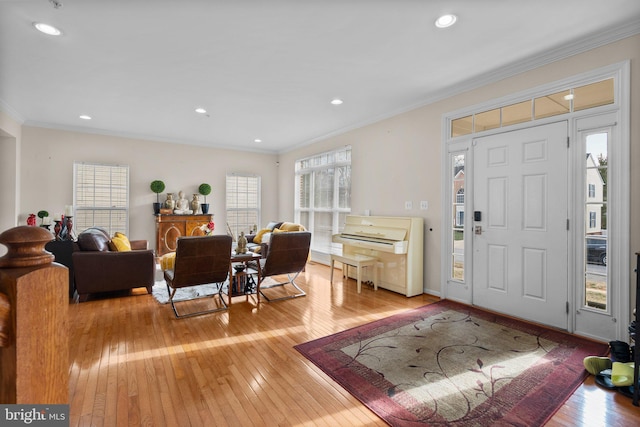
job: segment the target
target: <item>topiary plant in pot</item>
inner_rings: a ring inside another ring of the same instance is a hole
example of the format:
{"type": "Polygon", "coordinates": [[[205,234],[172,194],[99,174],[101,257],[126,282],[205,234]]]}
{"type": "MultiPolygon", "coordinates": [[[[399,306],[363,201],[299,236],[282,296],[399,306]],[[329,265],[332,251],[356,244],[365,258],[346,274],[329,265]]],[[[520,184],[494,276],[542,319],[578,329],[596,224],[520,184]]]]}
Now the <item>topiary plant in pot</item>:
{"type": "Polygon", "coordinates": [[[165,187],[165,185],[163,181],[159,180],[155,180],[150,183],[150,188],[152,192],[156,193],[157,197],[157,202],[153,203],[154,213],[155,215],[159,215],[161,206],[161,204],[159,201],[159,194],[164,191],[165,187]]]}
{"type": "Polygon", "coordinates": [[[210,194],[211,192],[211,186],[208,184],[204,183],[200,185],[198,190],[200,194],[204,196],[204,201],[201,205],[201,209],[203,214],[207,214],[209,209],[209,205],[206,201],[206,196],[210,194]]]}
{"type": "Polygon", "coordinates": [[[49,215],[48,211],[44,210],[40,210],[37,214],[37,215],[41,220],[41,226],[44,227],[46,226],[48,229],[48,225],[45,225],[44,223],[44,219],[45,217],[49,217],[49,215]]]}

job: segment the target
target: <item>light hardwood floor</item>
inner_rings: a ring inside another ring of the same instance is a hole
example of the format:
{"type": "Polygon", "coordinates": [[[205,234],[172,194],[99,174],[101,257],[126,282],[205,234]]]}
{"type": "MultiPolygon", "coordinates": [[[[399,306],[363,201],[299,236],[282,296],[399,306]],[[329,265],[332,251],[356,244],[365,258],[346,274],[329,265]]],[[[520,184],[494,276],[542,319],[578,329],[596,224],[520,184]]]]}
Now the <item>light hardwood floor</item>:
{"type": "MultiPolygon", "coordinates": [[[[438,299],[425,295],[409,298],[381,289],[375,292],[367,286],[357,295],[353,279],[344,284],[338,275],[332,287],[329,283],[329,267],[311,263],[298,282],[308,292],[306,297],[280,302],[263,302],[257,308],[254,300],[236,297],[230,310],[203,316],[176,320],[169,305],[161,305],[142,288],[131,295],[93,299],[81,304],[70,303],[70,426],[76,426],[332,426],[374,426],[386,424],[296,351],[294,345],[350,328],[433,302],[438,299]]],[[[552,426],[619,426],[640,425],[640,408],[632,406],[631,400],[617,393],[600,389],[590,377],[569,399],[548,424],[552,426]]]]}

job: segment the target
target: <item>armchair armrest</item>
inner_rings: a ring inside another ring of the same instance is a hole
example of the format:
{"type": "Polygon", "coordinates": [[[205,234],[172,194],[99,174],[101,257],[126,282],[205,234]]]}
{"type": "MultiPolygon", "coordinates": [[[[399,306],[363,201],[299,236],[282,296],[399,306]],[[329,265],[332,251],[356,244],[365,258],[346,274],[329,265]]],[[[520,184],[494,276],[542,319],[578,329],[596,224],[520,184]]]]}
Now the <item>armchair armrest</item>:
{"type": "Polygon", "coordinates": [[[266,258],[267,255],[269,250],[269,244],[264,242],[259,245],[261,246],[260,253],[262,257],[262,258],[266,258]]]}

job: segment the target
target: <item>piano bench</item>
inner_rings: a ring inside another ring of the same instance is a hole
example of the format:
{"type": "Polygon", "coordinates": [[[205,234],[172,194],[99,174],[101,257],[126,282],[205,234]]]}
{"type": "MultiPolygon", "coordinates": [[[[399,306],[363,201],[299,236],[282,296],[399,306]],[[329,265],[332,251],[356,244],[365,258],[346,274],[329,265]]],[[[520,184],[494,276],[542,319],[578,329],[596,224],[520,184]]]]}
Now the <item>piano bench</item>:
{"type": "Polygon", "coordinates": [[[374,279],[374,290],[377,290],[378,284],[377,263],[377,259],[373,257],[358,254],[354,254],[349,256],[343,256],[332,254],[331,257],[331,270],[330,283],[333,284],[333,274],[335,261],[341,262],[343,265],[343,277],[348,277],[348,267],[353,266],[357,268],[357,292],[361,293],[361,273],[363,267],[372,267],[374,279]]]}

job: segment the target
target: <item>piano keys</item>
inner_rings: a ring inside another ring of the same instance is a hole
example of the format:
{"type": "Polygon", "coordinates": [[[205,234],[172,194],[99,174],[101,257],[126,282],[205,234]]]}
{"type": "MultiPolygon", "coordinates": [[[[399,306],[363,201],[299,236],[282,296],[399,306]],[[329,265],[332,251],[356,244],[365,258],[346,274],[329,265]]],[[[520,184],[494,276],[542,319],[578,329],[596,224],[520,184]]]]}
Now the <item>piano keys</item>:
{"type": "Polygon", "coordinates": [[[358,254],[376,257],[378,261],[378,269],[379,287],[400,293],[408,297],[423,294],[423,218],[407,217],[392,217],[348,215],[342,233],[333,235],[332,242],[342,244],[342,255],[348,256],[358,254]]]}

